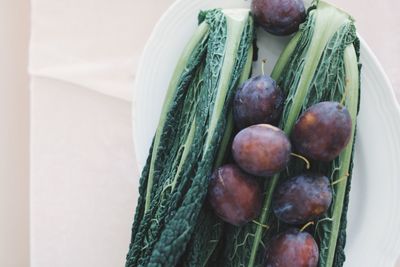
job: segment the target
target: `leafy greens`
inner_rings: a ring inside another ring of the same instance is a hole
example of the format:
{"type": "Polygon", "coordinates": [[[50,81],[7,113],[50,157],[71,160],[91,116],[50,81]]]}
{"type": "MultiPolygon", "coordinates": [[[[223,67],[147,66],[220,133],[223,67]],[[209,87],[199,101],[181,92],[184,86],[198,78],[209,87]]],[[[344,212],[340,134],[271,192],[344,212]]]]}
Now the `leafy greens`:
{"type": "MultiPolygon", "coordinates": [[[[142,172],[139,190],[139,198],[132,230],[131,242],[125,266],[176,266],[184,252],[195,229],[207,190],[209,177],[212,171],[225,130],[229,114],[228,110],[234,90],[247,65],[252,63],[249,59],[254,34],[253,20],[246,9],[225,10],[215,9],[199,13],[199,26],[183,53],[176,68],[169,86],[159,122],[147,162],[142,172]]],[[[214,215],[210,214],[210,220],[215,220],[214,215]]]]}
{"type": "MultiPolygon", "coordinates": [[[[295,122],[300,114],[308,107],[318,102],[331,100],[340,102],[345,96],[345,104],[351,114],[353,125],[353,137],[347,147],[333,163],[327,164],[312,162],[313,169],[331,176],[334,187],[334,200],[326,218],[317,223],[316,234],[320,242],[320,267],[342,266],[344,261],[344,255],[346,215],[351,177],[352,154],[354,141],[355,128],[359,102],[359,44],[353,20],[348,14],[324,2],[320,1],[309,9],[307,19],[299,31],[292,39],[281,55],[271,75],[284,90],[287,96],[281,121],[280,126],[289,136],[295,122]]],[[[261,214],[257,221],[240,228],[230,226],[226,235],[225,248],[219,266],[245,266],[250,267],[263,266],[264,249],[268,243],[270,236],[286,226],[277,222],[271,211],[271,201],[274,190],[278,183],[288,177],[304,172],[304,167],[301,162],[292,161],[286,171],[269,179],[265,183],[265,196],[261,214]]]]}

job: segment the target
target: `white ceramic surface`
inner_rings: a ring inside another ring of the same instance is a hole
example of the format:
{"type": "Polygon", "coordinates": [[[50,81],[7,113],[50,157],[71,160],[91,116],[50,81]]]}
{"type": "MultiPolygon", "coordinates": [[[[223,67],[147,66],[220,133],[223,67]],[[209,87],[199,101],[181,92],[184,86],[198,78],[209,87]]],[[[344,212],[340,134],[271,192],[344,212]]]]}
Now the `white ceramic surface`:
{"type": "MultiPolygon", "coordinates": [[[[400,191],[400,184],[398,180],[400,169],[396,152],[400,150],[400,140],[396,137],[400,136],[400,109],[395,100],[393,90],[379,63],[364,41],[362,39],[361,54],[361,60],[363,64],[361,106],[358,122],[354,175],[348,219],[348,239],[346,248],[347,258],[345,266],[388,267],[394,266],[397,257],[400,251],[400,191]]],[[[145,48],[138,70],[135,86],[134,135],[138,164],[142,167],[147,157],[149,147],[157,124],[166,89],[177,61],[183,48],[196,27],[197,14],[199,10],[217,7],[229,8],[248,7],[250,2],[239,0],[180,0],[175,3],[163,16],[155,28],[145,48]]],[[[270,72],[276,60],[288,39],[275,37],[263,32],[258,32],[258,39],[260,50],[260,58],[268,58],[266,72],[270,72]]],[[[259,69],[257,64],[254,69],[259,69]]]]}

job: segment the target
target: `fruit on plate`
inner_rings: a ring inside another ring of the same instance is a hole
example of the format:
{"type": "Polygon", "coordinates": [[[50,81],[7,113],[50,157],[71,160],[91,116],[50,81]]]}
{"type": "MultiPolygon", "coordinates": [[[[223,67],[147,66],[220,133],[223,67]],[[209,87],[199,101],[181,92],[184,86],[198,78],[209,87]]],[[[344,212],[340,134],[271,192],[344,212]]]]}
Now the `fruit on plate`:
{"type": "Polygon", "coordinates": [[[280,119],[284,101],[284,95],[282,91],[273,79],[267,75],[258,75],[260,76],[253,77],[248,80],[237,89],[233,106],[233,113],[235,124],[238,129],[242,129],[249,126],[262,123],[275,125],[278,121],[280,119]]]}
{"type": "Polygon", "coordinates": [[[313,237],[309,233],[293,228],[291,228],[282,233],[279,234],[271,240],[266,250],[265,267],[316,267],[318,263],[319,251],[317,244],[313,237]]]}
{"type": "Polygon", "coordinates": [[[276,127],[268,124],[258,124],[246,128],[240,131],[234,138],[232,146],[232,153],[235,161],[244,171],[257,176],[269,176],[279,172],[285,168],[289,161],[291,150],[291,145],[289,140],[283,131],[276,127]]]}
{"type": "Polygon", "coordinates": [[[291,136],[294,146],[301,154],[314,160],[329,161],[335,159],[346,146],[350,140],[352,129],[352,121],[349,112],[346,107],[340,103],[332,101],[324,101],[316,104],[307,109],[299,118],[295,125],[291,136]]]}
{"type": "Polygon", "coordinates": [[[211,177],[208,192],[208,199],[216,214],[223,220],[231,224],[238,226],[242,225],[256,218],[260,212],[261,204],[261,193],[260,186],[255,179],[241,170],[235,164],[227,164],[215,170],[211,177]]]}
{"type": "Polygon", "coordinates": [[[305,8],[303,0],[253,0],[251,4],[251,10],[255,17],[256,22],[263,28],[268,32],[277,35],[288,35],[295,32],[299,29],[299,25],[304,21],[306,17],[305,8]]]}
{"type": "Polygon", "coordinates": [[[273,200],[273,210],[276,216],[282,221],[289,224],[302,224],[320,217],[328,210],[332,201],[332,192],[329,179],[326,176],[313,174],[302,174],[285,181],[276,189],[273,200]]]}

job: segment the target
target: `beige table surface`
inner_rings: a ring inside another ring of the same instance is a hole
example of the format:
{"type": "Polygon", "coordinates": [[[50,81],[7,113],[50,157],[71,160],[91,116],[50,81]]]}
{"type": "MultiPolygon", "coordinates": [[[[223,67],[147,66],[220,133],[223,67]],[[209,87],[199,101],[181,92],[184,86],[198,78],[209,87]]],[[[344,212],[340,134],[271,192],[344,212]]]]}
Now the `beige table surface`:
{"type": "MultiPolygon", "coordinates": [[[[31,91],[31,175],[30,259],[32,267],[75,267],[93,266],[100,267],[123,266],[129,240],[130,228],[134,211],[139,173],[135,164],[134,146],[132,141],[131,114],[132,105],[131,100],[135,71],[143,47],[157,19],[172,1],[106,0],[32,0],[30,59],[31,91]]],[[[392,81],[398,97],[400,97],[400,30],[400,21],[398,17],[400,2],[396,0],[373,1],[369,0],[331,0],[355,16],[359,31],[375,53],[392,81]]]]}

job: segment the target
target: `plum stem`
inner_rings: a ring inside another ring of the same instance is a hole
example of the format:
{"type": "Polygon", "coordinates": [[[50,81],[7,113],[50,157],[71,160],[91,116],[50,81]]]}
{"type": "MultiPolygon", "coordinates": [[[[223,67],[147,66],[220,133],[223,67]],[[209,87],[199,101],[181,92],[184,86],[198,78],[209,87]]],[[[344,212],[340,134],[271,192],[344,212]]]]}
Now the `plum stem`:
{"type": "Polygon", "coordinates": [[[349,176],[348,172],[347,174],[343,176],[335,181],[332,182],[331,185],[332,186],[341,182],[346,179],[347,179],[348,175],[349,176]]]}
{"type": "Polygon", "coordinates": [[[291,153],[291,155],[300,159],[304,161],[306,165],[306,169],[309,170],[311,166],[311,165],[308,159],[301,155],[295,153],[291,153]]]}
{"type": "Polygon", "coordinates": [[[316,235],[318,230],[319,224],[325,221],[331,221],[332,223],[332,218],[328,217],[324,217],[326,218],[319,219],[316,224],[314,233],[314,237],[316,235]]]}
{"type": "Polygon", "coordinates": [[[271,228],[270,227],[269,225],[263,224],[255,220],[252,220],[253,224],[254,222],[255,224],[267,229],[271,228]]]}
{"type": "Polygon", "coordinates": [[[264,59],[263,58],[261,66],[261,70],[263,77],[265,74],[265,65],[267,61],[268,60],[264,59]]]}
{"type": "Polygon", "coordinates": [[[300,232],[302,232],[308,227],[311,225],[314,225],[314,223],[315,222],[311,221],[309,222],[303,226],[300,230],[300,232]]]}

